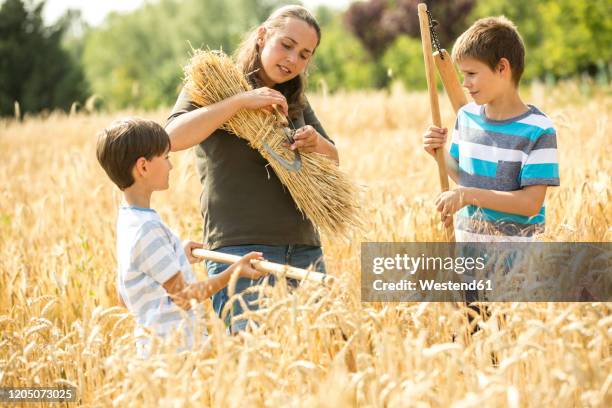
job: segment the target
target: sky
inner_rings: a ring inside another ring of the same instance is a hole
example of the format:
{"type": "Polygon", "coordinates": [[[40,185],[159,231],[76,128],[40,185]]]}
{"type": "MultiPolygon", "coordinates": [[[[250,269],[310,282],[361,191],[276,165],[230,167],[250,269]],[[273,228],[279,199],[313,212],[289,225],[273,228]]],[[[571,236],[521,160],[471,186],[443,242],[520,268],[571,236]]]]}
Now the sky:
{"type": "MultiPolygon", "coordinates": [[[[81,10],[83,19],[92,25],[97,25],[101,23],[106,15],[111,11],[126,12],[136,9],[143,4],[146,0],[96,0],[92,1],[74,0],[47,0],[44,11],[44,18],[47,23],[53,23],[69,8],[81,10]]],[[[312,8],[317,6],[323,4],[338,8],[346,7],[351,0],[303,0],[303,4],[308,8],[312,8]]]]}

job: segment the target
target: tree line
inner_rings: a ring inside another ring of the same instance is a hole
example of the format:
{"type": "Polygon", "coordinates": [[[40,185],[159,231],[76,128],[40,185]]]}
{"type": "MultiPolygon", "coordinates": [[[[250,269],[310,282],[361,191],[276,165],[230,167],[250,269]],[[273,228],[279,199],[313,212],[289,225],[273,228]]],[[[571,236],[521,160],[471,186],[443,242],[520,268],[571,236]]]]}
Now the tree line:
{"type": "MultiPolygon", "coordinates": [[[[232,52],[238,45],[244,33],[265,19],[274,8],[292,1],[280,0],[162,0],[145,4],[139,9],[126,14],[111,13],[100,26],[88,27],[77,12],[68,12],[55,24],[45,25],[42,18],[44,1],[24,0],[5,0],[0,7],[0,116],[13,115],[17,100],[23,112],[38,112],[57,108],[68,109],[76,102],[81,103],[94,94],[106,109],[140,108],[152,109],[173,104],[182,81],[182,68],[188,60],[192,48],[204,47],[232,52]]],[[[426,2],[438,23],[437,30],[442,46],[450,50],[456,37],[479,17],[503,14],[515,22],[523,36],[527,49],[526,80],[539,79],[553,82],[560,79],[580,75],[592,77],[609,87],[612,55],[612,20],[608,17],[612,10],[608,0],[539,0],[436,0],[426,2]]],[[[351,3],[347,10],[338,10],[323,6],[314,11],[322,27],[322,41],[315,55],[309,78],[311,88],[328,91],[391,87],[397,81],[408,89],[424,89],[425,81],[416,8],[420,0],[370,0],[351,3]]]]}

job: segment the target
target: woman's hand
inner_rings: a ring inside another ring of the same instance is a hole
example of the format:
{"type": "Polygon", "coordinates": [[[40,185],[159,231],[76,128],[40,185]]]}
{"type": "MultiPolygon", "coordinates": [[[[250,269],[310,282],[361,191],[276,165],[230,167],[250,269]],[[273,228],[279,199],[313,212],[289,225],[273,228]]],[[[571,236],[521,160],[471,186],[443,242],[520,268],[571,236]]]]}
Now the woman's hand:
{"type": "Polygon", "coordinates": [[[266,87],[262,87],[249,91],[243,92],[234,96],[239,102],[241,108],[252,109],[263,109],[272,112],[274,105],[278,106],[284,115],[288,116],[288,105],[285,97],[279,92],[273,89],[266,87]]]}
{"type": "Polygon", "coordinates": [[[288,147],[292,150],[298,149],[302,152],[307,153],[318,151],[321,136],[319,134],[312,126],[308,125],[295,130],[296,131],[293,137],[294,141],[295,142],[288,147]]]}

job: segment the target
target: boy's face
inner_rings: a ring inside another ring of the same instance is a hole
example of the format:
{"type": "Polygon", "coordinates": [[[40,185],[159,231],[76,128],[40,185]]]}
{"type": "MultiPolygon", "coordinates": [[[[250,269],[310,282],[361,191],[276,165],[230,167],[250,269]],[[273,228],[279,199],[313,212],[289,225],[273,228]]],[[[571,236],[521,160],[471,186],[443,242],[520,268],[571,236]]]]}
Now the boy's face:
{"type": "Polygon", "coordinates": [[[151,191],[165,190],[169,188],[169,175],[170,171],[173,167],[169,159],[169,150],[166,150],[162,155],[153,157],[150,161],[147,161],[147,171],[145,177],[146,182],[151,191]]]}
{"type": "Polygon", "coordinates": [[[508,85],[507,75],[497,70],[493,70],[485,63],[476,59],[468,57],[465,57],[458,61],[459,68],[463,75],[463,85],[469,92],[476,103],[480,105],[486,104],[498,98],[506,89],[508,85]]]}

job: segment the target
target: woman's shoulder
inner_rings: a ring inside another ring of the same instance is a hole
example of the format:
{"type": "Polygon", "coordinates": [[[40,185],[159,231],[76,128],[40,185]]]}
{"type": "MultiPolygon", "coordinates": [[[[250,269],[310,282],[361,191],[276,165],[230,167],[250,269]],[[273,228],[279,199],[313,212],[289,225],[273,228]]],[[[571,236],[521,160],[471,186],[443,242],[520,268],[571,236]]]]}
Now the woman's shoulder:
{"type": "Polygon", "coordinates": [[[183,114],[194,110],[201,107],[194,103],[188,91],[184,85],[179,94],[171,112],[166,121],[166,125],[170,123],[174,119],[179,116],[183,114]]]}

